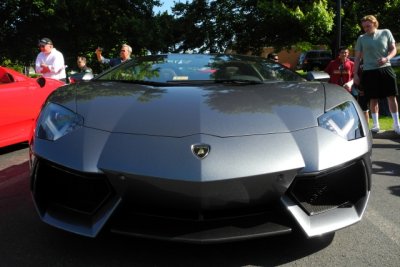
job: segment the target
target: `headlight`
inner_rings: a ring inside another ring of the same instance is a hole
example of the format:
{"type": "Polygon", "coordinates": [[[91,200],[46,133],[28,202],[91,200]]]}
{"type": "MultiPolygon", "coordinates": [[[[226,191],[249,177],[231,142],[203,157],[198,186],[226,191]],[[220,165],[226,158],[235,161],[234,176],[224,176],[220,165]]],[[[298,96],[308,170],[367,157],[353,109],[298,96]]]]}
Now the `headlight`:
{"type": "Polygon", "coordinates": [[[352,102],[346,102],[328,111],[317,119],[320,127],[324,128],[331,131],[348,140],[352,140],[360,138],[365,136],[363,132],[361,122],[358,115],[356,108],[352,102]]]}
{"type": "Polygon", "coordinates": [[[50,103],[45,106],[40,115],[37,122],[36,129],[36,137],[40,138],[54,141],[58,139],[79,127],[83,126],[83,117],[64,107],[54,103],[50,103]]]}

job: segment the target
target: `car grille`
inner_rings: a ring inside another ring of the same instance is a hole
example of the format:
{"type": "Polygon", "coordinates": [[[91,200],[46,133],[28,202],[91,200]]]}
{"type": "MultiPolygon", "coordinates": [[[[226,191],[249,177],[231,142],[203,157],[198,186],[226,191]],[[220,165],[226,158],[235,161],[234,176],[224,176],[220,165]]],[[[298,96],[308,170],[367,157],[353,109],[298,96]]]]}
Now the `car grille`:
{"type": "MultiPolygon", "coordinates": [[[[125,177],[123,185],[125,189],[122,196],[123,202],[121,206],[124,210],[124,214],[130,213],[189,221],[208,221],[247,216],[254,214],[269,212],[273,212],[281,207],[280,198],[288,188],[284,185],[276,182],[281,177],[277,174],[264,174],[261,175],[236,179],[231,179],[209,182],[196,182],[157,178],[134,175],[125,175],[125,177]]],[[[109,181],[117,181],[111,183],[116,185],[119,180],[116,176],[109,181]]],[[[293,176],[287,175],[289,180],[293,179],[293,176]]]]}
{"type": "Polygon", "coordinates": [[[54,206],[71,211],[80,213],[84,215],[92,215],[98,211],[103,204],[115,194],[105,175],[93,174],[91,175],[86,173],[84,174],[61,167],[47,161],[41,160],[35,176],[41,178],[36,180],[34,187],[34,194],[41,197],[37,201],[39,202],[41,207],[54,207],[54,206]]]}
{"type": "Polygon", "coordinates": [[[318,214],[339,207],[344,207],[355,204],[358,200],[366,195],[368,190],[368,177],[365,169],[364,162],[361,160],[338,169],[313,176],[297,176],[289,189],[289,194],[302,208],[307,214],[312,215],[318,214]]]}

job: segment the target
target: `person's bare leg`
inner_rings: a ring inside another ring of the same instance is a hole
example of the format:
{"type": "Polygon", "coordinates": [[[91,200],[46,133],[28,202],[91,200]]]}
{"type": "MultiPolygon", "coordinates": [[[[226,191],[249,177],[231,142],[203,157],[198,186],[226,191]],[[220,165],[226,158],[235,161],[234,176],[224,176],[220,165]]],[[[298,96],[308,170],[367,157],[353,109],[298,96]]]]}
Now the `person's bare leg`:
{"type": "Polygon", "coordinates": [[[393,119],[393,128],[396,133],[400,135],[400,127],[399,118],[398,105],[397,101],[396,96],[390,96],[388,97],[387,97],[389,108],[390,111],[393,119]]]}
{"type": "Polygon", "coordinates": [[[391,113],[395,113],[398,112],[398,105],[397,100],[395,96],[391,96],[387,97],[389,108],[389,109],[391,113]]]}
{"type": "Polygon", "coordinates": [[[369,111],[364,111],[364,115],[367,122],[368,127],[369,125],[369,111]]]}
{"type": "Polygon", "coordinates": [[[373,121],[373,125],[371,129],[372,132],[376,133],[380,131],[379,118],[379,110],[378,99],[370,99],[370,104],[371,116],[373,121]]]}

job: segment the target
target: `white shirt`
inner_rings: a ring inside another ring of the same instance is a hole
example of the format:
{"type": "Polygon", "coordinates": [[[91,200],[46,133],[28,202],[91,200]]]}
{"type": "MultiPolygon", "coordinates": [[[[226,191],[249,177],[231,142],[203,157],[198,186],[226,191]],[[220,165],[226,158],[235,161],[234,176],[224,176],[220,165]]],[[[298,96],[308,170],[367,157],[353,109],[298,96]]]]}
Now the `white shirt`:
{"type": "Polygon", "coordinates": [[[64,58],[61,52],[55,49],[57,48],[52,48],[51,52],[48,54],[41,52],[38,55],[36,59],[35,67],[36,73],[40,73],[44,76],[43,77],[55,79],[62,79],[66,78],[65,65],[64,58]],[[43,73],[42,74],[42,69],[41,65],[42,63],[46,64],[49,68],[51,72],[43,73]]]}

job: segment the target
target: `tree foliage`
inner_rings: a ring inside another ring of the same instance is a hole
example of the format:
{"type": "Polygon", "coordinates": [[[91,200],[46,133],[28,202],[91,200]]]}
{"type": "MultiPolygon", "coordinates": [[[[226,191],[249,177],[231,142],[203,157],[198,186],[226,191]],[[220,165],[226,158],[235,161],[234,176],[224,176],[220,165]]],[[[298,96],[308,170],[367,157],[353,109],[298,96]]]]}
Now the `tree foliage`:
{"type": "MultiPolygon", "coordinates": [[[[134,54],[168,52],[222,52],[228,49],[232,49],[240,53],[259,53],[264,46],[271,46],[278,50],[295,46],[302,48],[318,45],[334,46],[337,31],[337,0],[197,0],[175,3],[172,14],[166,12],[155,14],[153,8],[160,5],[163,0],[89,0],[85,1],[71,0],[3,0],[0,4],[0,63],[6,60],[31,65],[38,53],[37,42],[40,37],[49,37],[63,54],[68,65],[75,66],[76,55],[85,55],[92,66],[97,64],[94,53],[96,47],[102,46],[107,57],[117,56],[120,45],[125,42],[134,47],[134,54]]],[[[342,45],[352,46],[361,32],[359,21],[362,16],[372,14],[377,16],[381,27],[391,29],[396,40],[400,39],[400,0],[374,1],[341,0],[342,8],[340,12],[341,18],[342,45]]]]}

